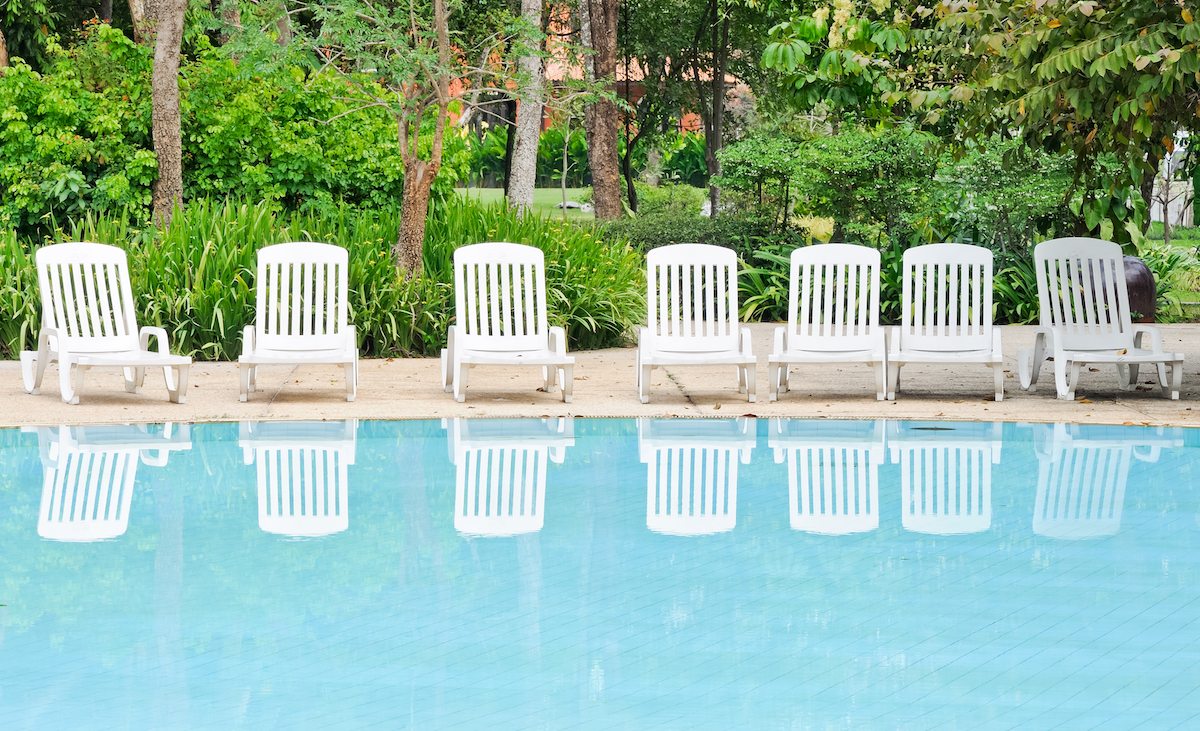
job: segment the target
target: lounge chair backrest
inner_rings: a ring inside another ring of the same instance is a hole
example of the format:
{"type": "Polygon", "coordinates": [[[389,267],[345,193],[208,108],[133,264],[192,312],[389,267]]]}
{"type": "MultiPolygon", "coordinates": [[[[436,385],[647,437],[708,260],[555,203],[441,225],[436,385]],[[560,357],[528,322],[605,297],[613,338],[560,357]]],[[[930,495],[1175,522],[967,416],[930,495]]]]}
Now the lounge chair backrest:
{"type": "Polygon", "coordinates": [[[348,326],[348,255],[344,248],[328,244],[309,242],[293,242],[264,247],[258,251],[255,334],[258,347],[267,350],[331,350],[344,347],[348,326]]]}
{"type": "Polygon", "coordinates": [[[737,269],[737,258],[732,250],[722,247],[699,244],[678,244],[654,249],[648,253],[647,290],[648,328],[653,350],[681,352],[737,351],[739,331],[737,269]]]}
{"type": "Polygon", "coordinates": [[[788,422],[777,417],[771,420],[769,442],[777,464],[786,464],[788,469],[790,526],[795,530],[819,534],[840,535],[871,531],[879,526],[879,469],[884,457],[883,421],[822,424],[811,422],[788,422]]]}
{"type": "Polygon", "coordinates": [[[1091,350],[1131,348],[1133,344],[1133,331],[1121,248],[1117,243],[1091,238],[1061,238],[1037,244],[1034,252],[1040,307],[1040,325],[1056,328],[1059,346],[1067,350],[1091,350]]]}
{"type": "Polygon", "coordinates": [[[901,342],[903,350],[954,352],[992,349],[993,345],[992,285],[993,255],[989,249],[965,244],[943,243],[909,248],[903,256],[901,323],[901,342]]]}
{"type": "Polygon", "coordinates": [[[464,349],[501,352],[546,349],[548,333],[543,252],[536,247],[513,243],[491,242],[471,245],[455,249],[454,256],[456,319],[459,341],[464,349]]]}
{"type": "Polygon", "coordinates": [[[94,243],[72,242],[42,247],[35,254],[42,305],[42,326],[54,328],[64,342],[59,345],[75,353],[100,353],[138,349],[138,330],[125,252],[114,246],[94,243]]]}
{"type": "Polygon", "coordinates": [[[798,248],[791,254],[788,317],[789,347],[797,350],[840,351],[870,349],[876,341],[879,324],[879,279],[880,253],[869,247],[847,244],[821,244],[798,248]]]}
{"type": "Polygon", "coordinates": [[[508,536],[537,532],[543,527],[546,483],[550,448],[545,446],[523,446],[514,444],[506,446],[465,446],[456,465],[457,477],[454,522],[456,530],[467,535],[488,536],[508,536]]]}

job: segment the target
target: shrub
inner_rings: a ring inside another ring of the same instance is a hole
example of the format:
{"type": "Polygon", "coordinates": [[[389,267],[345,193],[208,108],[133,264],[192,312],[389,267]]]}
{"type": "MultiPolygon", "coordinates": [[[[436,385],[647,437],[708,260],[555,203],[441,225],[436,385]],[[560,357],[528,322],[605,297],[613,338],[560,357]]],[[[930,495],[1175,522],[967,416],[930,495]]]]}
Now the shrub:
{"type": "Polygon", "coordinates": [[[680,213],[666,212],[611,221],[603,226],[605,236],[628,241],[636,248],[644,252],[661,246],[682,243],[705,243],[734,249],[743,260],[749,260],[755,250],[768,244],[784,244],[793,246],[806,243],[804,232],[794,229],[778,231],[771,220],[754,215],[723,214],[712,218],[697,215],[693,212],[680,213]]]}
{"type": "MultiPolygon", "coordinates": [[[[278,202],[194,201],[176,215],[168,232],[139,225],[137,215],[85,215],[66,230],[56,231],[53,240],[86,240],[115,243],[127,249],[140,322],[167,328],[175,350],[204,360],[231,359],[240,352],[241,328],[252,320],[256,250],[262,246],[292,240],[328,241],[345,246],[350,253],[350,312],[359,334],[361,351],[367,356],[432,355],[444,345],[446,328],[453,316],[452,253],[457,246],[484,241],[507,240],[535,245],[546,252],[547,298],[552,324],[566,326],[571,348],[580,349],[621,345],[644,315],[644,276],[641,258],[627,243],[602,242],[593,230],[451,198],[432,215],[427,232],[424,276],[405,281],[392,264],[390,249],[400,224],[397,208],[363,209],[339,202],[303,211],[285,211],[278,202]]],[[[34,347],[39,317],[35,269],[29,245],[10,232],[0,238],[0,261],[5,275],[0,290],[0,336],[6,356],[13,358],[20,349],[34,347]]]]}

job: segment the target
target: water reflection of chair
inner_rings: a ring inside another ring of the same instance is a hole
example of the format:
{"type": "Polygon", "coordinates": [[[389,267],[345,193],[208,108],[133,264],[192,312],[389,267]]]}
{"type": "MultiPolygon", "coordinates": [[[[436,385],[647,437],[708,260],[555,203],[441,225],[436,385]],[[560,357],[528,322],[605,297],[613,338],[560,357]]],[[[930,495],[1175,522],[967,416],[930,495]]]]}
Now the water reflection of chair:
{"type": "Polygon", "coordinates": [[[189,426],[168,424],[155,431],[144,425],[112,425],[77,427],[22,427],[23,432],[37,434],[44,477],[38,524],[38,535],[49,540],[85,542],[115,539],[126,532],[138,464],[159,467],[167,465],[170,452],[191,449],[189,426]]]}
{"type": "Polygon", "coordinates": [[[1035,448],[1039,462],[1038,485],[1032,527],[1036,534],[1052,538],[1073,540],[1114,536],[1120,529],[1125,493],[1133,461],[1153,463],[1158,461],[1163,447],[1181,447],[1183,443],[1182,431],[1176,428],[1147,429],[1136,435],[1129,430],[1114,431],[1112,427],[1056,424],[1036,426],[1035,448]]]}
{"type": "Polygon", "coordinates": [[[821,534],[840,535],[871,531],[879,525],[878,493],[879,489],[878,469],[884,460],[884,421],[846,421],[842,422],[797,420],[772,418],[768,442],[777,464],[787,463],[788,472],[790,525],[795,530],[821,534]]]}
{"type": "Polygon", "coordinates": [[[243,463],[256,465],[259,526],[264,532],[297,537],[319,537],[337,533],[348,529],[348,467],[355,462],[357,421],[241,422],[239,444],[243,452],[243,463]]]}
{"type": "Polygon", "coordinates": [[[548,462],[563,464],[567,448],[574,446],[573,420],[570,416],[535,420],[475,420],[458,418],[442,421],[447,430],[449,455],[456,468],[456,483],[454,525],[458,532],[471,536],[503,537],[538,532],[543,526],[548,462]]]}
{"type": "Polygon", "coordinates": [[[738,464],[749,464],[756,441],[754,422],[745,416],[736,419],[704,420],[674,419],[638,419],[639,460],[647,465],[647,525],[651,531],[675,535],[704,535],[732,530],[736,522],[738,464]]]}
{"type": "Polygon", "coordinates": [[[991,466],[1000,462],[1002,442],[1002,426],[997,423],[957,423],[952,426],[930,426],[917,423],[890,423],[888,441],[892,462],[901,465],[902,524],[907,531],[945,535],[983,532],[991,526],[991,466]]]}

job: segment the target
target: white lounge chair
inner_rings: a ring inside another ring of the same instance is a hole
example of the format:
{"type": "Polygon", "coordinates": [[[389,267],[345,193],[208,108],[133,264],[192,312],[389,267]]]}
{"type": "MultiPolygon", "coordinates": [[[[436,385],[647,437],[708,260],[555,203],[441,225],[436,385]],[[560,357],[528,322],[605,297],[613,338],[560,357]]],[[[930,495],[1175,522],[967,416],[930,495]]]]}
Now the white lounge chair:
{"type": "Polygon", "coordinates": [[[737,367],[739,392],[746,392],[749,403],[756,400],[755,372],[756,360],[752,348],[750,330],[740,326],[738,311],[737,257],[732,250],[716,246],[697,244],[679,244],[652,249],[647,256],[647,290],[648,326],[640,329],[636,365],[638,394],[642,403],[648,403],[653,368],[665,366],[705,365],[732,365],[737,367]]]}
{"type": "Polygon", "coordinates": [[[986,248],[962,244],[943,243],[915,247],[904,251],[903,260],[901,324],[892,330],[887,358],[889,375],[888,398],[895,399],[899,389],[900,368],[907,363],[957,364],[978,363],[993,369],[996,402],[1003,400],[1004,378],[1000,328],[993,327],[993,254],[986,248]]]}
{"type": "Polygon", "coordinates": [[[744,417],[733,419],[709,420],[667,419],[638,419],[639,458],[647,467],[647,526],[652,531],[671,535],[696,536],[731,531],[736,525],[738,464],[749,464],[756,441],[754,420],[744,417]]]}
{"type": "Polygon", "coordinates": [[[796,364],[823,363],[864,363],[876,370],[877,400],[884,400],[886,393],[886,331],[879,325],[879,299],[880,253],[869,247],[846,244],[824,244],[798,248],[791,253],[788,316],[787,327],[776,327],[772,352],[768,359],[769,400],[777,401],[779,391],[789,391],[789,366],[796,364]]]}
{"type": "Polygon", "coordinates": [[[885,421],[851,422],[794,420],[775,417],[771,419],[768,442],[777,464],[787,463],[788,472],[790,525],[793,530],[826,535],[845,535],[875,530],[879,524],[879,469],[885,459],[885,421]]]}
{"type": "Polygon", "coordinates": [[[548,327],[543,252],[535,247],[511,243],[481,243],[456,249],[454,253],[456,323],[449,327],[447,348],[440,354],[444,390],[454,393],[455,401],[464,402],[469,368],[482,365],[510,366],[515,365],[542,366],[545,391],[561,386],[563,402],[570,403],[572,399],[574,358],[566,354],[566,334],[563,327],[548,327]]]}
{"type": "Polygon", "coordinates": [[[983,532],[989,529],[992,515],[991,496],[992,466],[1000,463],[1002,448],[1001,424],[995,423],[957,423],[952,426],[930,425],[908,422],[890,422],[888,444],[892,462],[900,466],[902,525],[907,530],[926,534],[949,535],[983,532]]]}
{"type": "Polygon", "coordinates": [[[138,465],[165,467],[171,451],[191,449],[189,426],[168,424],[159,432],[152,432],[146,425],[110,425],[79,427],[22,427],[22,433],[37,433],[43,472],[43,488],[38,519],[38,535],[49,540],[75,542],[111,540],[123,535],[127,530],[138,465]]]}
{"type": "Polygon", "coordinates": [[[1161,427],[1134,435],[1125,428],[1070,424],[1036,425],[1034,444],[1038,462],[1038,485],[1033,518],[1033,531],[1040,536],[1065,540],[1095,539],[1116,535],[1120,530],[1126,491],[1134,462],[1153,463],[1159,460],[1163,448],[1178,448],[1184,445],[1182,429],[1161,427]]]}
{"type": "Polygon", "coordinates": [[[293,537],[322,537],[345,531],[349,525],[348,507],[349,466],[355,463],[357,422],[353,420],[336,421],[241,422],[239,442],[245,465],[256,465],[259,528],[264,532],[293,537]]]}
{"type": "Polygon", "coordinates": [[[242,352],[238,359],[240,375],[240,400],[245,402],[256,387],[257,368],[261,365],[333,364],[342,366],[345,372],[347,401],[355,401],[357,389],[358,346],[355,327],[348,322],[348,255],[344,248],[328,244],[309,242],[293,242],[264,247],[258,251],[257,260],[255,322],[244,327],[242,352]]]}
{"type": "Polygon", "coordinates": [[[165,329],[151,326],[138,328],[128,273],[127,257],[124,251],[114,246],[93,243],[73,242],[42,247],[35,254],[42,308],[42,319],[37,351],[23,351],[20,356],[24,389],[31,394],[39,393],[46,367],[53,362],[58,361],[61,397],[65,403],[78,404],[84,373],[92,367],[119,367],[123,369],[126,390],[134,394],[142,386],[146,367],[162,367],[170,401],[185,403],[189,357],[171,354],[165,329]],[[156,340],[156,351],[149,350],[150,337],[156,340]]]}
{"type": "Polygon", "coordinates": [[[1165,397],[1178,400],[1183,372],[1183,354],[1163,350],[1162,338],[1156,327],[1132,324],[1121,247],[1115,243],[1091,238],[1063,238],[1037,244],[1034,252],[1040,308],[1040,318],[1033,349],[1019,352],[1018,361],[1022,388],[1031,389],[1036,385],[1044,360],[1053,357],[1057,397],[1073,401],[1082,368],[1086,364],[1111,364],[1116,366],[1120,388],[1127,390],[1135,388],[1140,364],[1155,365],[1159,384],[1165,397]]]}
{"type": "Polygon", "coordinates": [[[564,464],[567,448],[574,446],[572,417],[534,420],[475,420],[458,418],[442,421],[448,432],[448,446],[456,474],[454,526],[463,535],[485,537],[505,537],[533,533],[541,530],[544,523],[548,463],[564,464]]]}

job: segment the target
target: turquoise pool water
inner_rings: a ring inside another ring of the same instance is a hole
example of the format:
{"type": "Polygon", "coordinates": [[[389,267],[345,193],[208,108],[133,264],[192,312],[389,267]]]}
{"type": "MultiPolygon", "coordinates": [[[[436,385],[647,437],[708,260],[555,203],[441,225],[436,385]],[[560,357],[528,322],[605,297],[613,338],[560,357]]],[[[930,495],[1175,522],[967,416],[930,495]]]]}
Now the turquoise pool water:
{"type": "Polygon", "coordinates": [[[1200,431],[1170,429],[894,422],[576,420],[568,421],[373,422],[69,428],[0,432],[0,728],[598,728],[1196,728],[1200,723],[1200,431]]]}

